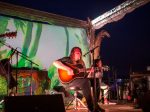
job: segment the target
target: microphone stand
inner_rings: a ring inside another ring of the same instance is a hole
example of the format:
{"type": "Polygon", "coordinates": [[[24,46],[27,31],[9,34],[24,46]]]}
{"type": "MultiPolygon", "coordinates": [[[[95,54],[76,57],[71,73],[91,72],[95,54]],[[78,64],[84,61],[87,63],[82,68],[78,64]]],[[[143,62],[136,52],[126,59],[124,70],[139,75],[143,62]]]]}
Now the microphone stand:
{"type": "MultiPolygon", "coordinates": [[[[11,46],[7,44],[0,41],[0,43],[1,43],[9,48],[13,50],[13,52],[9,58],[10,60],[15,53],[16,55],[16,61],[17,59],[16,66],[16,77],[15,75],[16,79],[16,83],[17,83],[16,86],[16,94],[17,92],[17,87],[18,81],[17,81],[18,77],[17,78],[18,70],[18,56],[20,56],[26,60],[28,60],[31,64],[31,81],[32,81],[32,69],[33,71],[32,67],[33,69],[32,65],[34,64],[38,66],[39,66],[39,65],[35,63],[31,60],[30,60],[28,56],[24,54],[17,50],[17,48],[15,49],[11,46]]],[[[30,91],[31,93],[30,94],[32,95],[32,84],[30,84],[30,91]]],[[[31,82],[31,83],[32,83],[32,82],[31,82]]]]}
{"type": "MultiPolygon", "coordinates": [[[[94,91],[93,95],[94,97],[94,107],[96,110],[97,106],[97,96],[96,85],[96,81],[95,72],[95,68],[94,70],[94,89],[93,87],[94,91]]],[[[85,57],[87,54],[92,53],[93,67],[95,65],[94,56],[94,50],[99,47],[101,46],[97,46],[93,48],[83,55],[85,57]]]]}
{"type": "MultiPolygon", "coordinates": [[[[33,68],[33,64],[38,65],[36,66],[40,66],[34,62],[33,61],[29,59],[30,58],[17,50],[16,51],[16,55],[17,63],[16,68],[17,66],[16,71],[16,79],[17,81],[18,68],[18,54],[20,56],[31,63],[31,67],[30,76],[31,81],[30,86],[30,95],[32,95],[32,74],[33,70],[32,72],[33,68]]],[[[16,94],[17,92],[17,85],[16,87],[16,94]]]]}
{"type": "Polygon", "coordinates": [[[92,53],[93,54],[92,57],[94,61],[94,56],[93,58],[94,54],[94,50],[99,47],[101,46],[97,46],[93,48],[83,55],[85,57],[87,54],[92,53]]]}

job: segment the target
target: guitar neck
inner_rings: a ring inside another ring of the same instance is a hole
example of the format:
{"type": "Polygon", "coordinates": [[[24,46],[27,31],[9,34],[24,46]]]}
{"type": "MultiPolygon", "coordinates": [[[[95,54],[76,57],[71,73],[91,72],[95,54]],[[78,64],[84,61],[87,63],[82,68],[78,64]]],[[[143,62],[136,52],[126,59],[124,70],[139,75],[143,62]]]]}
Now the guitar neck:
{"type": "Polygon", "coordinates": [[[64,64],[71,68],[75,70],[84,69],[83,65],[79,64],[73,65],[75,64],[66,63],[64,64]]]}
{"type": "Polygon", "coordinates": [[[69,63],[66,63],[64,64],[73,69],[74,69],[78,68],[74,65],[69,63]]]}

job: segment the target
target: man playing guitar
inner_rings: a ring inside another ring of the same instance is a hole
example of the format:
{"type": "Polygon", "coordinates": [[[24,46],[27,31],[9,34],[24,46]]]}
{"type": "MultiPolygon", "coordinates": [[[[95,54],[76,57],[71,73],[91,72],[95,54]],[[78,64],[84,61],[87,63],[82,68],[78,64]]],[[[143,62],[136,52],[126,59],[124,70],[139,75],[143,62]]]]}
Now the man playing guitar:
{"type": "Polygon", "coordinates": [[[90,87],[90,83],[88,79],[84,77],[86,74],[86,69],[84,61],[82,59],[82,52],[80,48],[79,47],[76,47],[72,48],[72,49],[69,57],[64,57],[53,62],[53,63],[58,69],[59,77],[60,81],[64,84],[67,84],[68,87],[76,86],[81,88],[84,96],[87,102],[87,105],[90,112],[94,112],[94,107],[91,94],[90,87]]]}

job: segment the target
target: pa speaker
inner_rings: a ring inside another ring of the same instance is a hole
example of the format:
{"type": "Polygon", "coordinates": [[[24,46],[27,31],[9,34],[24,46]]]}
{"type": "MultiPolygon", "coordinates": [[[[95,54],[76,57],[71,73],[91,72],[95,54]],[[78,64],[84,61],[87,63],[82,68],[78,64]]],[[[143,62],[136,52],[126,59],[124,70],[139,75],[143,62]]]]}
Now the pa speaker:
{"type": "Polygon", "coordinates": [[[6,96],[4,99],[4,106],[5,112],[65,112],[65,108],[62,95],[60,94],[55,94],[53,95],[41,95],[25,96],[6,96]]]}
{"type": "Polygon", "coordinates": [[[143,112],[150,112],[150,104],[149,106],[150,102],[150,91],[149,91],[145,93],[139,97],[138,102],[139,106],[142,108],[143,112]]]}

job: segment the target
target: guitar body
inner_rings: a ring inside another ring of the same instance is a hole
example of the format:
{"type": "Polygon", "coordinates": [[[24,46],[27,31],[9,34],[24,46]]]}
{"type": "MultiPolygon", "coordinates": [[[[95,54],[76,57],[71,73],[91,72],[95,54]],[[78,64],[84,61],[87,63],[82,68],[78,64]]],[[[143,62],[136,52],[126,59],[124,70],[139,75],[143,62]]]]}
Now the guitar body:
{"type": "Polygon", "coordinates": [[[68,72],[66,70],[58,69],[59,78],[62,83],[69,83],[75,79],[77,78],[84,78],[85,77],[85,71],[82,70],[83,67],[81,65],[76,65],[76,67],[71,67],[73,70],[74,71],[74,75],[69,75],[68,72]],[[79,72],[81,70],[81,72],[79,72]],[[79,69],[81,69],[79,70],[79,69]]]}
{"type": "Polygon", "coordinates": [[[58,69],[59,77],[60,81],[63,83],[68,83],[73,80],[73,76],[75,75],[69,75],[67,71],[60,69],[58,69]]]}

